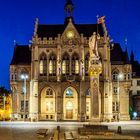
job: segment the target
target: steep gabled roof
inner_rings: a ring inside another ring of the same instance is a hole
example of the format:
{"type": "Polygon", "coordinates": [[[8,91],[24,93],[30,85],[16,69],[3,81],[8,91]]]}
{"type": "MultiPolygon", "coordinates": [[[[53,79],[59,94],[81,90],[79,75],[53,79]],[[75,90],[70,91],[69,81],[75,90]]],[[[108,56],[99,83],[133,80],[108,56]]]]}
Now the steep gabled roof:
{"type": "Polygon", "coordinates": [[[14,52],[12,60],[10,65],[16,65],[20,64],[23,65],[27,65],[31,64],[31,52],[28,45],[16,45],[14,49],[14,52]]]}
{"type": "MultiPolygon", "coordinates": [[[[38,25],[38,29],[37,31],[38,37],[43,38],[43,37],[50,38],[48,37],[53,37],[53,38],[58,36],[58,34],[62,34],[64,31],[67,25],[65,24],[59,24],[57,25],[38,25]]],[[[92,32],[97,32],[97,24],[74,24],[74,25],[79,33],[80,34],[84,34],[85,37],[89,37],[94,33],[92,32]]],[[[100,23],[98,26],[98,33],[102,36],[104,35],[104,31],[102,26],[100,23]]]]}
{"type": "Polygon", "coordinates": [[[119,43],[114,43],[113,49],[111,51],[111,55],[110,53],[111,57],[111,63],[114,64],[130,64],[130,63],[127,51],[124,52],[121,47],[119,43]]]}

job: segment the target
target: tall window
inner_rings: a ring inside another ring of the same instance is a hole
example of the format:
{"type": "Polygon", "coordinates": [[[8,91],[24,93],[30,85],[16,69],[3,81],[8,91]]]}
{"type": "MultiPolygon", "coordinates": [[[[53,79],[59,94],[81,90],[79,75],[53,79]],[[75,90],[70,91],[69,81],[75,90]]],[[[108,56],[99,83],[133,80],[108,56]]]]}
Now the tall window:
{"type": "Polygon", "coordinates": [[[77,54],[74,54],[72,57],[72,74],[79,74],[79,59],[77,54]]]}
{"type": "Polygon", "coordinates": [[[87,77],[88,73],[89,61],[89,53],[88,53],[85,58],[85,74],[87,77]]]}
{"type": "Polygon", "coordinates": [[[118,78],[118,72],[114,71],[116,72],[113,72],[112,76],[112,80],[117,80],[118,78]]]}
{"type": "Polygon", "coordinates": [[[53,53],[50,57],[49,62],[49,74],[55,76],[56,74],[56,57],[53,53]]]}
{"type": "Polygon", "coordinates": [[[118,87],[114,87],[113,90],[115,95],[116,94],[118,93],[118,87]]]}
{"type": "MultiPolygon", "coordinates": [[[[24,111],[24,100],[22,100],[21,103],[21,111],[24,111]]],[[[28,101],[26,101],[26,105],[25,110],[28,111],[28,101]]]]}
{"type": "Polygon", "coordinates": [[[15,72],[11,74],[11,79],[12,81],[16,81],[17,79],[17,72],[15,70],[15,72]]]}
{"type": "Polygon", "coordinates": [[[66,74],[69,75],[69,55],[67,54],[65,54],[62,59],[63,59],[62,62],[62,74],[66,74]]]}
{"type": "Polygon", "coordinates": [[[114,112],[118,112],[119,110],[119,103],[117,102],[112,102],[112,111],[114,112]]]}
{"type": "Polygon", "coordinates": [[[39,65],[40,75],[42,76],[46,76],[47,72],[47,60],[45,54],[43,54],[40,59],[39,65]]]}

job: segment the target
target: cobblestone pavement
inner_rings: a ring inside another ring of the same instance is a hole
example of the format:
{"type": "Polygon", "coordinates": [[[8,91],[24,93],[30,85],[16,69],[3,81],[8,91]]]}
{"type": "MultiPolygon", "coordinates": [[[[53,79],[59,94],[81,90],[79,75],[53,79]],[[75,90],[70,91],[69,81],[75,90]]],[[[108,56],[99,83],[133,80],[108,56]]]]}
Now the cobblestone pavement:
{"type": "MultiPolygon", "coordinates": [[[[61,130],[61,138],[63,138],[63,135],[65,131],[72,131],[77,132],[76,131],[78,127],[82,127],[84,123],[85,124],[89,124],[88,123],[72,122],[0,122],[0,140],[41,140],[39,139],[44,140],[50,139],[48,138],[52,136],[52,132],[57,128],[55,127],[60,126],[61,130]],[[49,129],[49,133],[47,137],[43,138],[38,138],[36,133],[38,129],[49,129]]],[[[110,130],[118,131],[117,130],[118,126],[121,126],[122,130],[122,134],[125,135],[133,136],[138,140],[140,140],[140,121],[132,121],[128,122],[122,122],[106,123],[102,123],[100,124],[108,125],[110,130]]],[[[75,132],[75,137],[76,135],[76,133],[75,132]]]]}

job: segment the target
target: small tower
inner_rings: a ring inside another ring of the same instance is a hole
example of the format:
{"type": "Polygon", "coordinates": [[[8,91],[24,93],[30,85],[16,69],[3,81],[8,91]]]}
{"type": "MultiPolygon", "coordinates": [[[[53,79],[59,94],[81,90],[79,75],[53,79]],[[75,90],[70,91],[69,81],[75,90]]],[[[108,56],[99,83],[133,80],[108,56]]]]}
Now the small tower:
{"type": "Polygon", "coordinates": [[[66,17],[68,18],[72,18],[74,7],[72,0],[67,0],[65,5],[66,17]]]}

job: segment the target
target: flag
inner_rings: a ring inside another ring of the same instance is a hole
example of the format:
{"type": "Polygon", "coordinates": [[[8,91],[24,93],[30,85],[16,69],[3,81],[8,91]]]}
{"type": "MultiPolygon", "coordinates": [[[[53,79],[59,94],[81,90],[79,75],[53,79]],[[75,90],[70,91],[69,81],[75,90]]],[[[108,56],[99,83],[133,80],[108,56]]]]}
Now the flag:
{"type": "Polygon", "coordinates": [[[98,18],[98,24],[104,23],[105,22],[104,17],[105,19],[105,16],[101,16],[103,17],[98,18]]]}

